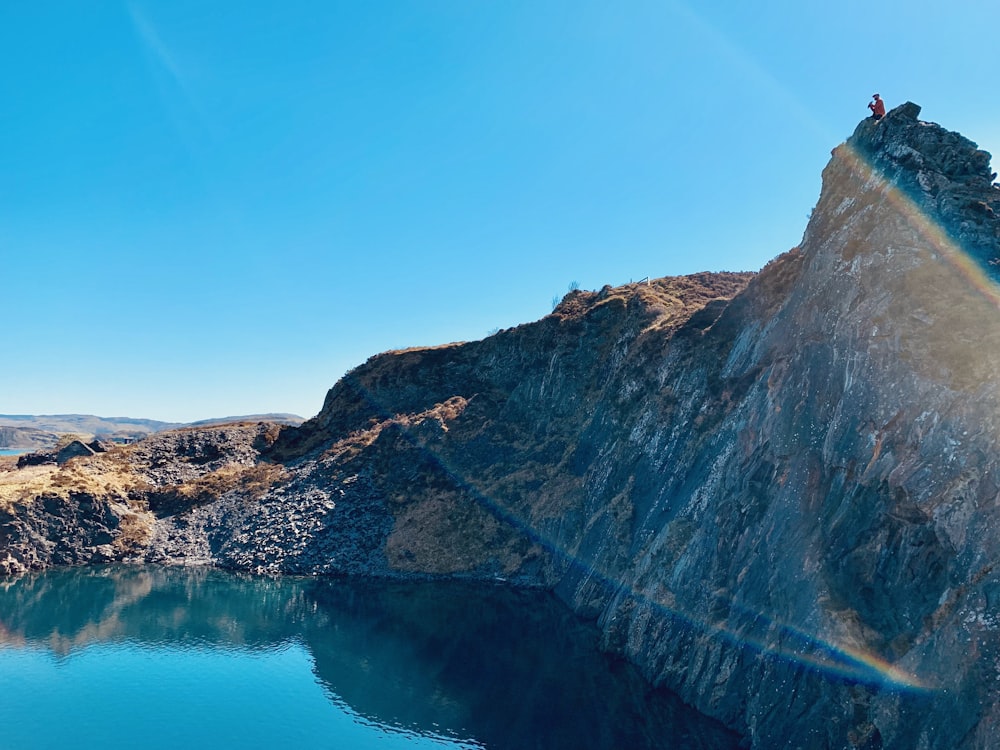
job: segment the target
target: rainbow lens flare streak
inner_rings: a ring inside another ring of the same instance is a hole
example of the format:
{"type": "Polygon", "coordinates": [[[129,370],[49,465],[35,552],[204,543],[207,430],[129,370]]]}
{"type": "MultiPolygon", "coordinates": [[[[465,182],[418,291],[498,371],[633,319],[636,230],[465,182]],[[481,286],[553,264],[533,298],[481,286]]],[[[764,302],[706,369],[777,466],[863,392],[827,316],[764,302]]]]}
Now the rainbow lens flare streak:
{"type": "Polygon", "coordinates": [[[884,177],[858,149],[846,144],[838,148],[837,154],[846,161],[849,167],[862,181],[883,192],[890,203],[937,253],[939,257],[964,278],[970,287],[996,308],[1000,310],[1000,289],[979,264],[954,241],[940,224],[929,216],[918,204],[893,182],[884,177]]]}
{"type": "MultiPolygon", "coordinates": [[[[582,558],[565,549],[521,518],[486,495],[448,465],[442,457],[419,443],[404,425],[400,434],[416,449],[491,515],[514,528],[568,567],[577,570],[583,579],[595,580],[621,600],[626,598],[665,617],[679,621],[707,637],[723,639],[738,648],[755,652],[766,658],[775,658],[827,676],[831,678],[897,692],[925,692],[933,689],[928,683],[875,655],[853,647],[825,641],[786,624],[777,622],[760,612],[744,610],[752,620],[763,625],[770,638],[752,637],[721,624],[706,622],[693,613],[671,607],[607,575],[582,558]]],[[[349,373],[343,378],[381,415],[390,419],[391,412],[378,402],[374,395],[349,373]]],[[[733,609],[740,609],[736,604],[729,604],[733,609]]]]}

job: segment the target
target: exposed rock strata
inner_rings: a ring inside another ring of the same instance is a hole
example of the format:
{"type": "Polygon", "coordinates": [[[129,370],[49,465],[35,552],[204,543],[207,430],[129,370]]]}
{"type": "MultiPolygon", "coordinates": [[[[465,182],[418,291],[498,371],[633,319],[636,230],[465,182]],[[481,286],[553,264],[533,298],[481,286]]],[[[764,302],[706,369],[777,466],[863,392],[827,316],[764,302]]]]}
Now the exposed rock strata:
{"type": "Polygon", "coordinates": [[[139,480],[101,509],[93,546],[78,544],[72,561],[56,555],[42,526],[86,514],[35,501],[21,502],[0,519],[0,564],[8,570],[107,557],[205,563],[260,571],[499,577],[552,588],[578,612],[598,619],[608,647],[626,654],[653,680],[739,731],[755,748],[991,748],[1000,714],[1000,534],[996,437],[1000,432],[1000,298],[989,276],[1000,253],[1000,190],[993,186],[988,154],[957,134],[916,119],[920,109],[909,103],[876,122],[865,120],[824,170],[824,189],[799,247],[775,259],[758,274],[710,274],[568,295],[550,317],[474,343],[379,354],[335,384],[317,418],[281,433],[264,425],[172,434],[80,463],[122,461],[139,480]],[[130,543],[117,547],[116,517],[132,514],[130,543]]]}

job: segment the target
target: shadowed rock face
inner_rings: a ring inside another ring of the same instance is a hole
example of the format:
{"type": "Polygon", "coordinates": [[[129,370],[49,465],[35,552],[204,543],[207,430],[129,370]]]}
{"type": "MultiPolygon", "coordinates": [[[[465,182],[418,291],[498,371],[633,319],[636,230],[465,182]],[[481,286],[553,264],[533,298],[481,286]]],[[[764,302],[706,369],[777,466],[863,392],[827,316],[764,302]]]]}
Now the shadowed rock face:
{"type": "MultiPolygon", "coordinates": [[[[754,748],[986,748],[1000,715],[999,571],[998,456],[1000,317],[995,283],[1000,191],[992,185],[988,155],[960,135],[918,120],[919,108],[907,103],[878,122],[864,120],[824,170],[822,194],[799,247],[773,260],[758,274],[706,274],[568,295],[550,316],[478,342],[379,354],[335,384],[317,418],[259,443],[245,459],[257,478],[219,483],[203,467],[165,494],[155,486],[128,498],[134,513],[148,513],[149,534],[121,554],[157,561],[193,561],[251,570],[506,579],[551,588],[580,614],[598,619],[607,648],[626,654],[651,679],[740,732],[754,748]]],[[[20,542],[7,544],[10,570],[46,562],[20,542]]],[[[15,508],[0,534],[32,513],[31,502],[15,508]]],[[[181,463],[162,442],[154,461],[181,463]]]]}

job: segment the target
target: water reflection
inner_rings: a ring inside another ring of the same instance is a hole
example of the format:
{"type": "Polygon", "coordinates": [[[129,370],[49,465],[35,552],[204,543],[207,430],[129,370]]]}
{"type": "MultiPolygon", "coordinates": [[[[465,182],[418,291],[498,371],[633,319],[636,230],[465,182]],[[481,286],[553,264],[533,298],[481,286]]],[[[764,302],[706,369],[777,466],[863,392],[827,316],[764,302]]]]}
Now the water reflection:
{"type": "MultiPolygon", "coordinates": [[[[733,736],[662,691],[651,691],[631,666],[597,651],[595,629],[578,621],[546,593],[488,589],[458,582],[409,584],[350,580],[254,578],[204,569],[117,568],[60,570],[0,582],[0,682],[39,684],[38,665],[28,665],[24,655],[41,650],[58,660],[79,659],[91,669],[146,670],[166,696],[175,678],[185,691],[206,690],[192,702],[221,701],[211,728],[231,742],[235,735],[225,724],[242,721],[227,706],[254,704],[245,692],[279,685],[288,708],[277,713],[296,724],[287,731],[306,732],[306,746],[359,747],[358,727],[370,731],[365,743],[386,748],[389,737],[406,738],[408,747],[421,738],[434,746],[505,748],[665,748],[719,750],[737,747],[733,736]],[[326,717],[315,721],[299,716],[311,704],[326,717]],[[265,679],[252,662],[267,657],[265,679]],[[327,699],[313,699],[317,681],[327,699]]],[[[56,714],[70,710],[51,701],[59,691],[54,683],[36,709],[56,714]]],[[[107,733],[121,723],[121,699],[107,702],[107,733]]],[[[3,715],[15,704],[0,704],[0,722],[7,727],[19,717],[3,715]]],[[[266,746],[262,735],[241,740],[243,746],[266,746]]],[[[22,699],[18,711],[36,710],[22,699]]]]}

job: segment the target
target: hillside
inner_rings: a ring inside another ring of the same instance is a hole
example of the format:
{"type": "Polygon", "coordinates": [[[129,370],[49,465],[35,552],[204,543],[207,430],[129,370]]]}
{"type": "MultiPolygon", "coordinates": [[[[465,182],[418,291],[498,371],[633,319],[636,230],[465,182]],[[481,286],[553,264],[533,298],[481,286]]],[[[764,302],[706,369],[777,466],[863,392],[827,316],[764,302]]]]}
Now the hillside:
{"type": "Polygon", "coordinates": [[[206,564],[257,572],[502,579],[551,589],[578,614],[598,622],[605,647],[637,663],[647,678],[739,732],[752,748],[993,748],[1000,715],[1000,531],[1000,450],[1000,296],[993,278],[1000,257],[1000,198],[986,153],[958,134],[918,119],[919,107],[907,103],[878,122],[864,120],[824,169],[822,193],[799,246],[777,257],[758,273],[700,274],[569,294],[549,316],[476,342],[382,353],[335,383],[318,415],[297,428],[256,423],[162,432],[136,444],[62,466],[0,474],[0,571],[119,560],[206,564]]]}
{"type": "Polygon", "coordinates": [[[58,434],[31,427],[23,427],[0,425],[0,448],[32,450],[46,449],[54,446],[58,440],[58,434]]]}
{"type": "Polygon", "coordinates": [[[237,416],[209,419],[188,424],[182,423],[171,423],[148,419],[121,417],[102,417],[78,414],[48,415],[14,415],[0,414],[0,448],[32,450],[47,450],[54,447],[62,435],[78,435],[88,440],[96,439],[113,440],[135,440],[160,431],[189,426],[204,426],[245,421],[269,421],[283,424],[296,425],[305,420],[294,414],[268,414],[237,416]]]}

